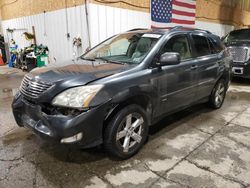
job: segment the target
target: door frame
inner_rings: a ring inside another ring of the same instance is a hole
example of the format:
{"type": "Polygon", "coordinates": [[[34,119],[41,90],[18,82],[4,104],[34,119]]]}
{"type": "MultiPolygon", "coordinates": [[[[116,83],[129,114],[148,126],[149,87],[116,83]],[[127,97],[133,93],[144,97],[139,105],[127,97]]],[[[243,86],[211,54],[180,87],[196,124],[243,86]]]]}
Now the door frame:
{"type": "MultiPolygon", "coordinates": [[[[186,31],[188,32],[180,32],[171,34],[166,37],[160,47],[155,56],[149,65],[150,69],[159,69],[156,71],[166,71],[166,70],[168,66],[171,70],[171,67],[186,66],[189,64],[190,64],[190,70],[188,71],[192,71],[191,68],[192,64],[197,64],[196,57],[195,59],[194,52],[192,46],[192,39],[190,35],[190,32],[186,31]],[[181,60],[180,64],[176,65],[174,65],[164,66],[160,67],[156,65],[156,61],[158,61],[161,54],[161,52],[164,47],[171,38],[175,37],[177,36],[186,36],[188,41],[189,49],[190,47],[190,52],[192,57],[184,60],[181,60]]],[[[163,101],[164,96],[169,96],[183,91],[189,89],[193,88],[198,87],[198,83],[197,70],[193,70],[195,73],[195,84],[189,87],[183,88],[170,93],[163,93],[165,94],[159,93],[158,107],[159,109],[155,111],[157,111],[162,107],[160,106],[163,101]]],[[[194,97],[195,99],[195,97],[197,93],[195,93],[194,97]]],[[[158,114],[157,112],[155,115],[158,114]]],[[[168,113],[170,112],[165,112],[168,113]]],[[[159,88],[159,85],[158,86],[159,88]]]]}

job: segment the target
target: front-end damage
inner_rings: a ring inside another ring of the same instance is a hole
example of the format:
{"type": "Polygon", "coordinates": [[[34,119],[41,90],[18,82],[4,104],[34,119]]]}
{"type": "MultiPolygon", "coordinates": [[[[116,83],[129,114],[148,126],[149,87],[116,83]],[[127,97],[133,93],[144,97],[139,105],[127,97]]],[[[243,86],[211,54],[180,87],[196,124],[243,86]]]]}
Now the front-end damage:
{"type": "Polygon", "coordinates": [[[19,92],[15,97],[12,104],[13,113],[16,121],[18,125],[22,127],[26,127],[33,130],[37,134],[45,139],[59,143],[67,143],[76,144],[82,147],[92,147],[101,144],[103,140],[102,136],[103,128],[103,123],[108,110],[108,102],[95,107],[89,108],[85,108],[80,110],[76,109],[61,107],[55,107],[50,104],[42,103],[37,103],[33,101],[28,100],[19,92]],[[75,136],[76,140],[72,139],[71,138],[72,142],[65,142],[64,140],[75,136]]]}

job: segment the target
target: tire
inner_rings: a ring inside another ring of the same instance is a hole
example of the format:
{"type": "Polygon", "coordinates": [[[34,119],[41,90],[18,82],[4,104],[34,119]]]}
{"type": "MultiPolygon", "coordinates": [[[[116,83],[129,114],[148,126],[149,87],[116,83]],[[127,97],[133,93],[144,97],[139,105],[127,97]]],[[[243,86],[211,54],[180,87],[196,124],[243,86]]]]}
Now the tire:
{"type": "Polygon", "coordinates": [[[137,153],[141,148],[144,144],[147,138],[148,134],[148,124],[146,116],[144,109],[137,105],[133,104],[125,107],[118,112],[110,121],[107,126],[104,132],[104,147],[107,152],[113,157],[121,159],[127,159],[131,157],[137,153]]]}
{"type": "Polygon", "coordinates": [[[226,84],[224,79],[220,79],[215,86],[210,96],[209,103],[210,107],[214,109],[219,109],[223,105],[226,94],[226,84]]]}

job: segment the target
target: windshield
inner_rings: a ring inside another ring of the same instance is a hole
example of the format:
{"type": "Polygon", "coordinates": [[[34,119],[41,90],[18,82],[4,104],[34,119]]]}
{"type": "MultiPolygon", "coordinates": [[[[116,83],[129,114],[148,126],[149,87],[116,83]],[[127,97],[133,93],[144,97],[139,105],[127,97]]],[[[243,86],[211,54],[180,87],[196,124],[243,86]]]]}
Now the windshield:
{"type": "Polygon", "coordinates": [[[93,60],[99,59],[108,61],[113,62],[127,63],[134,64],[138,64],[142,62],[142,61],[150,51],[159,39],[162,36],[158,34],[154,34],[132,33],[125,33],[127,34],[122,34],[115,36],[100,44],[96,47],[91,50],[81,57],[82,59],[93,60]]]}
{"type": "Polygon", "coordinates": [[[232,31],[225,39],[225,42],[229,42],[239,40],[250,40],[250,30],[234,30],[236,31],[232,31]]]}

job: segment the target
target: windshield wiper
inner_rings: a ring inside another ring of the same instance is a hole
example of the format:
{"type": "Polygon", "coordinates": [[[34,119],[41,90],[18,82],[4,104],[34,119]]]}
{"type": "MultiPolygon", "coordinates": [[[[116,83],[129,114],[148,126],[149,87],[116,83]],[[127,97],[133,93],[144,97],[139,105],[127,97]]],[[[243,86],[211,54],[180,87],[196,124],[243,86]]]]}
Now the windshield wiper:
{"type": "Polygon", "coordinates": [[[91,61],[95,61],[95,59],[89,58],[79,57],[83,60],[91,61]]]}
{"type": "Polygon", "coordinates": [[[125,64],[122,62],[113,60],[107,59],[103,57],[98,57],[94,59],[97,60],[101,60],[109,63],[118,64],[125,64]]]}
{"type": "Polygon", "coordinates": [[[102,57],[92,58],[87,58],[81,57],[81,59],[89,61],[93,61],[92,62],[97,60],[101,60],[105,62],[116,64],[125,64],[122,62],[116,61],[107,59],[102,57]]]}

